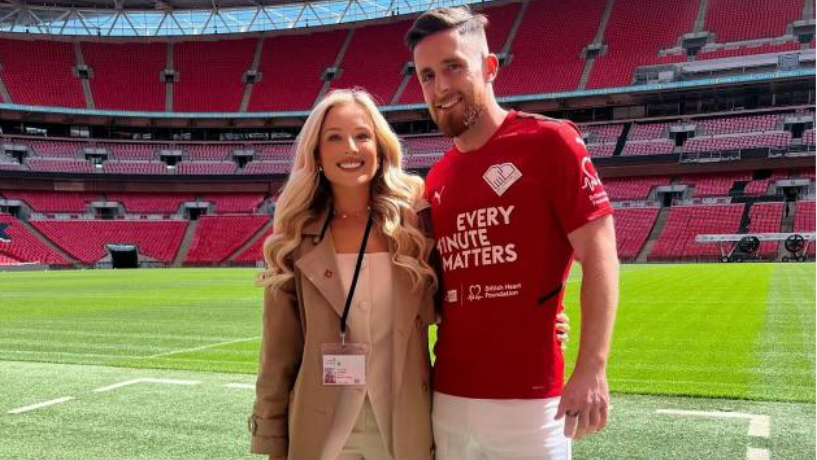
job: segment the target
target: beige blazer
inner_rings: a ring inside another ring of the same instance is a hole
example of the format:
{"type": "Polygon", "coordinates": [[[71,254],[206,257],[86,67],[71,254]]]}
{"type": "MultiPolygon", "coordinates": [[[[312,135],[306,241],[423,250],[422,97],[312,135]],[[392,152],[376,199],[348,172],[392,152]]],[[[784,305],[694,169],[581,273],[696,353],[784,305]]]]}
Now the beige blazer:
{"type": "MultiPolygon", "coordinates": [[[[293,254],[297,297],[278,291],[266,290],[264,298],[263,332],[254,411],[249,423],[252,439],[252,452],[276,456],[288,456],[288,460],[315,460],[319,458],[330,430],[341,387],[323,386],[322,381],[321,343],[338,343],[340,320],[345,302],[331,235],[320,236],[326,214],[304,226],[302,244],[293,254]]],[[[410,276],[401,267],[393,266],[394,352],[393,360],[392,455],[396,460],[432,460],[434,452],[431,424],[430,366],[427,331],[435,319],[432,289],[428,288],[413,290],[410,276]]],[[[416,211],[427,210],[428,204],[423,202],[416,211]]],[[[377,385],[376,381],[369,380],[369,385],[377,385]]]]}

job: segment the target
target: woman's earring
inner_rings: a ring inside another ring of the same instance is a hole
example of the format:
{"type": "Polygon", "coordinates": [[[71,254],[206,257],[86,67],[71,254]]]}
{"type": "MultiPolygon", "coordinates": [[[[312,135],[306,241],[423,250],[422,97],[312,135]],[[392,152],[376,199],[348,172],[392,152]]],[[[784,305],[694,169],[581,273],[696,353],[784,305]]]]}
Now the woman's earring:
{"type": "Polygon", "coordinates": [[[319,165],[318,170],[319,173],[323,173],[323,170],[321,165],[320,167],[319,165]]]}

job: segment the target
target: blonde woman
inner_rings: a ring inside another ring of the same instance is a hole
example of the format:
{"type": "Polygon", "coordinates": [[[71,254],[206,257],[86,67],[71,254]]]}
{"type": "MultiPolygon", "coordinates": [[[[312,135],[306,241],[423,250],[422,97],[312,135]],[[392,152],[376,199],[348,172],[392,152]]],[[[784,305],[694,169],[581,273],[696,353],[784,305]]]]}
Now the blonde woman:
{"type": "Polygon", "coordinates": [[[432,297],[437,280],[428,258],[434,242],[424,235],[418,215],[424,208],[422,179],[402,172],[400,142],[367,93],[355,89],[330,92],[313,110],[298,137],[292,173],[279,199],[274,222],[274,232],[263,247],[268,270],[259,282],[265,287],[263,337],[254,414],[250,420],[253,452],[291,460],[370,459],[433,459],[430,414],[430,369],[427,328],[435,319],[432,297]]]}
{"type": "Polygon", "coordinates": [[[421,216],[429,206],[422,198],[424,181],[401,170],[402,155],[399,141],[368,94],[360,90],[337,90],[329,94],[313,109],[298,138],[292,172],[279,199],[274,222],[274,233],[263,246],[268,269],[258,283],[265,287],[263,334],[254,413],[249,421],[253,452],[278,460],[432,460],[434,455],[431,424],[430,367],[427,331],[436,318],[433,299],[438,280],[428,260],[434,243],[426,234],[421,216]]]}

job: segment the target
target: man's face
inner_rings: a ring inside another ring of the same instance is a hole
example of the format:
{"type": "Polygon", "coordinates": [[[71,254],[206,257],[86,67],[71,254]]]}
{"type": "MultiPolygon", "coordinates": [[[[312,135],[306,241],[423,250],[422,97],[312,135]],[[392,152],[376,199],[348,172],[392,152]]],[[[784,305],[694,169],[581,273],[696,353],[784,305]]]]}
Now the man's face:
{"type": "Polygon", "coordinates": [[[437,33],[426,38],[414,48],[414,60],[425,100],[432,118],[447,138],[456,138],[475,125],[485,109],[486,93],[488,78],[485,72],[485,59],[478,40],[469,35],[461,36],[456,29],[437,33]]]}

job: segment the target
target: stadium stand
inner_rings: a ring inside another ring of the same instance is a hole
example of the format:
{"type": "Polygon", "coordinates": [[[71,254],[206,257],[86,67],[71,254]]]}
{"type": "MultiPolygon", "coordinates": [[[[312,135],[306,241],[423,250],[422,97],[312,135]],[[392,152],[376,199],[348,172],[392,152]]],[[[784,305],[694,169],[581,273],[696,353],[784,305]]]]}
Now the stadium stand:
{"type": "Polygon", "coordinates": [[[776,132],[772,133],[755,134],[747,133],[737,135],[711,136],[696,137],[687,141],[684,145],[684,150],[688,152],[697,152],[746,149],[768,147],[786,147],[792,145],[792,137],[790,132],[776,132]]]}
{"type": "Polygon", "coordinates": [[[174,112],[235,112],[239,111],[244,88],[243,76],[251,67],[258,39],[237,39],[235,40],[207,41],[206,42],[192,41],[177,43],[174,47],[174,69],[179,73],[179,81],[174,86],[174,112]]]}
{"type": "MultiPolygon", "coordinates": [[[[773,203],[757,203],[752,205],[750,209],[750,215],[751,223],[749,227],[749,233],[780,233],[785,203],[781,202],[773,203]]],[[[779,242],[770,242],[762,242],[759,251],[759,255],[764,258],[776,258],[778,252],[779,242]]]]}
{"type": "Polygon", "coordinates": [[[0,39],[0,61],[3,67],[2,78],[11,97],[13,102],[17,104],[75,108],[87,108],[80,80],[73,75],[72,68],[77,64],[72,43],[67,42],[0,39]]]}
{"type": "Polygon", "coordinates": [[[700,120],[695,122],[697,134],[710,136],[727,134],[744,133],[756,133],[778,131],[782,129],[781,125],[781,117],[778,115],[760,115],[756,116],[736,116],[724,118],[706,119],[700,120]]]}
{"type": "Polygon", "coordinates": [[[663,140],[659,140],[635,142],[627,142],[624,147],[622,154],[627,156],[644,155],[655,155],[670,154],[674,153],[675,145],[674,140],[664,139],[663,140]]]}
{"type": "Polygon", "coordinates": [[[14,262],[37,263],[59,266],[68,266],[70,263],[33,235],[12,216],[5,214],[0,214],[0,224],[11,224],[4,232],[11,237],[11,241],[7,243],[0,242],[0,257],[5,257],[14,262]]]}
{"type": "Polygon", "coordinates": [[[615,224],[617,245],[619,258],[624,261],[635,260],[641,250],[646,242],[654,225],[659,212],[659,208],[633,208],[631,209],[617,209],[615,212],[615,224]]]}
{"type": "Polygon", "coordinates": [[[751,181],[751,174],[711,174],[700,176],[686,176],[681,178],[680,183],[694,186],[694,197],[707,197],[728,196],[736,181],[751,181]]]}
{"type": "Polygon", "coordinates": [[[233,261],[236,264],[250,264],[255,265],[256,263],[264,260],[263,251],[263,245],[267,238],[273,234],[272,230],[270,230],[261,237],[256,240],[252,245],[236,257],[233,261]]]}
{"type": "Polygon", "coordinates": [[[159,175],[167,173],[167,165],[161,162],[128,162],[106,161],[103,169],[105,173],[116,174],[142,174],[159,175]]]}
{"type": "Polygon", "coordinates": [[[264,195],[256,193],[238,193],[234,194],[212,194],[203,197],[201,200],[211,202],[215,207],[215,211],[220,214],[227,213],[253,213],[259,208],[264,201],[264,195]]]}
{"type": "Polygon", "coordinates": [[[120,194],[112,194],[108,193],[106,197],[108,201],[121,203],[127,212],[132,213],[157,213],[170,214],[178,212],[183,202],[195,200],[195,196],[191,194],[142,194],[138,193],[120,194]]]}
{"type": "Polygon", "coordinates": [[[342,71],[340,77],[332,82],[331,88],[348,88],[359,86],[366,88],[375,98],[379,105],[386,105],[390,103],[404,76],[403,70],[406,63],[412,59],[406,47],[402,45],[404,35],[413,22],[405,20],[376,26],[363,27],[355,30],[354,34],[341,66],[342,71]]]}
{"type": "Polygon", "coordinates": [[[648,260],[670,260],[693,259],[713,260],[720,257],[720,248],[714,244],[700,244],[695,242],[695,237],[700,234],[732,234],[737,232],[744,208],[744,204],[727,204],[729,205],[706,206],[674,207],[670,209],[667,222],[648,260]]]}
{"type": "Polygon", "coordinates": [[[86,64],[92,69],[94,77],[90,81],[96,108],[106,110],[115,110],[125,108],[132,110],[161,112],[165,110],[165,84],[161,82],[159,75],[166,68],[168,44],[162,43],[110,43],[82,42],[82,48],[86,64]]]}
{"type": "MultiPolygon", "coordinates": [[[[794,232],[796,233],[815,232],[815,201],[802,201],[796,203],[794,232]]],[[[815,257],[815,245],[813,242],[809,248],[808,254],[815,257]]]]}
{"type": "Polygon", "coordinates": [[[778,37],[786,34],[788,25],[802,16],[803,2],[799,0],[778,0],[771,4],[763,0],[711,0],[705,24],[706,30],[715,34],[719,43],[748,40],[766,37],[778,37]]]}
{"type": "Polygon", "coordinates": [[[178,174],[198,175],[211,174],[233,174],[236,170],[236,164],[231,162],[186,162],[178,164],[177,171],[178,174]]]}
{"type": "MultiPolygon", "coordinates": [[[[608,47],[607,53],[596,60],[587,87],[589,89],[623,86],[628,86],[633,83],[636,67],[673,62],[681,62],[686,60],[686,56],[674,56],[659,60],[658,51],[676,46],[679,37],[693,29],[699,7],[699,0],[680,2],[669,0],[655,0],[650,3],[649,20],[645,20],[644,2],[638,0],[617,0],[606,31],[604,42],[608,47]]],[[[576,13],[584,13],[580,9],[576,13]]]]}
{"type": "Polygon", "coordinates": [[[513,59],[507,68],[501,70],[496,86],[496,93],[501,96],[513,94],[529,94],[570,91],[578,89],[582,74],[586,61],[581,58],[583,49],[592,42],[598,30],[606,3],[590,0],[572,0],[555,3],[551,2],[531,2],[520,26],[511,51],[513,59]]]}
{"type": "Polygon", "coordinates": [[[283,111],[304,110],[312,107],[323,84],[321,76],[325,70],[333,65],[348,31],[334,31],[310,34],[308,38],[301,35],[273,37],[266,38],[263,45],[264,49],[258,69],[262,76],[260,81],[254,85],[249,107],[249,111],[283,111]]]}
{"type": "Polygon", "coordinates": [[[102,220],[54,221],[30,221],[33,226],[66,252],[85,264],[92,264],[106,257],[106,244],[134,244],[138,246],[138,252],[159,262],[170,263],[175,256],[183,239],[187,225],[187,221],[110,221],[102,220]]]}
{"type": "Polygon", "coordinates": [[[192,246],[187,256],[185,263],[189,265],[220,263],[234,253],[254,235],[269,220],[269,216],[205,216],[200,219],[192,246]]]}
{"type": "Polygon", "coordinates": [[[32,171],[71,173],[94,173],[95,171],[94,167],[90,162],[83,160],[62,160],[40,159],[32,159],[27,162],[32,171]]]}
{"type": "Polygon", "coordinates": [[[647,177],[645,178],[611,179],[603,180],[604,187],[610,199],[614,201],[643,200],[648,200],[651,191],[654,187],[669,184],[670,177],[647,177]]]}
{"type": "Polygon", "coordinates": [[[27,192],[21,191],[3,190],[3,194],[7,199],[24,201],[34,212],[51,213],[69,213],[80,214],[88,212],[88,204],[93,201],[99,200],[99,195],[74,192],[53,192],[31,191],[27,192]]]}

